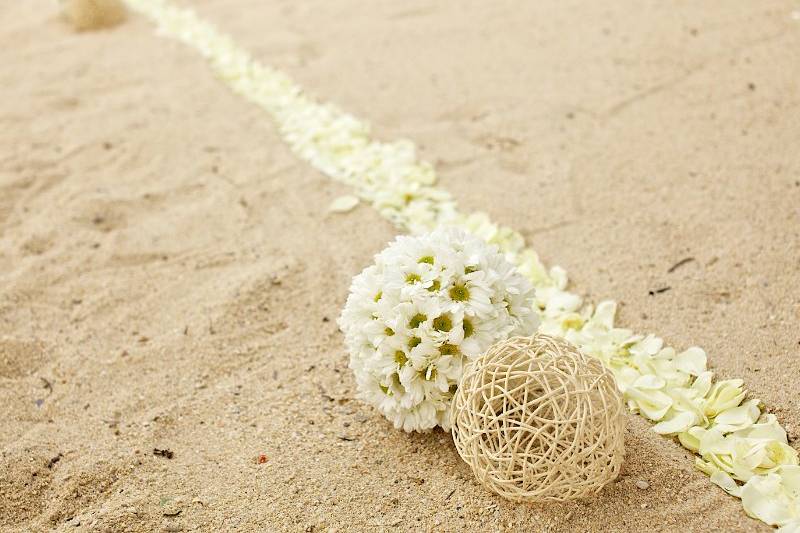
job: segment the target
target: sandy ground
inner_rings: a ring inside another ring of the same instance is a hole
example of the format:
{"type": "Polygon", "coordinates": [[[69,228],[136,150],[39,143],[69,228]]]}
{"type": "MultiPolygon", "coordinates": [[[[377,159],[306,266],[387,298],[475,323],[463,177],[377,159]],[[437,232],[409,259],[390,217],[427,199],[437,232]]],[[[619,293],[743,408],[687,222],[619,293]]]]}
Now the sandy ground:
{"type": "MultiPolygon", "coordinates": [[[[624,476],[589,502],[518,506],[481,490],[443,432],[409,436],[396,430],[356,399],[336,319],[352,277],[396,232],[366,206],[344,215],[325,214],[330,201],[348,191],[291,156],[263,112],[226,90],[192,50],[154,36],[149,22],[136,16],[114,30],[76,35],[58,17],[54,2],[35,0],[0,4],[0,378],[0,530],[5,531],[410,531],[767,530],[744,514],[739,505],[692,468],[690,454],[630,416],[624,476]],[[154,448],[171,450],[172,459],[152,454],[154,448]]],[[[288,71],[314,93],[372,121],[380,138],[412,137],[440,170],[443,184],[469,209],[481,209],[523,231],[547,261],[567,267],[580,291],[592,298],[614,297],[622,301],[621,322],[640,331],[654,331],[679,347],[701,344],[720,377],[741,377],[785,424],[796,447],[800,438],[800,332],[800,86],[800,25],[791,2],[509,2],[409,2],[204,0],[189,3],[265,61],[288,71]],[[688,256],[694,259],[670,274],[669,267],[688,256]]]]}

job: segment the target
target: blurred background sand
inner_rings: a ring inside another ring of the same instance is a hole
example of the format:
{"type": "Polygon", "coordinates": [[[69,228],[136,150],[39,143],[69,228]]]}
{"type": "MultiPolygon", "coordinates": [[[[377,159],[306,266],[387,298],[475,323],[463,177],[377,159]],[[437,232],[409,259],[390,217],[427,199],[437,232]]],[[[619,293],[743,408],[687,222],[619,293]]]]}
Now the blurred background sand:
{"type": "MultiPolygon", "coordinates": [[[[333,531],[493,531],[767,530],[693,468],[691,455],[631,415],[623,477],[590,501],[557,505],[522,505],[505,502],[478,487],[444,432],[407,436],[357,401],[336,319],[351,279],[396,232],[366,206],[340,216],[325,213],[330,201],[348,191],[295,158],[280,141],[266,115],[217,83],[196,52],[154,35],[150,23],[137,15],[102,33],[74,33],[49,0],[0,4],[0,437],[0,530],[5,531],[333,531]]],[[[316,95],[372,122],[378,138],[413,138],[465,210],[481,210],[523,232],[547,263],[565,266],[577,290],[592,299],[611,297],[622,302],[620,324],[660,335],[680,349],[695,344],[708,349],[710,366],[723,378],[740,377],[785,425],[795,448],[800,438],[800,290],[800,21],[793,2],[420,2],[186,1],[266,63],[284,69],[316,95]]]]}

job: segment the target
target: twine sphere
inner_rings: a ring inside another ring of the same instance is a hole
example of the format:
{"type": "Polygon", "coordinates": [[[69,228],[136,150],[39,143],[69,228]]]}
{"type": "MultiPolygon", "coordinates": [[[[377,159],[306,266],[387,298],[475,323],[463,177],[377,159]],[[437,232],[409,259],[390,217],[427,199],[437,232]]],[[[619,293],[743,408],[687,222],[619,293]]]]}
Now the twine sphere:
{"type": "Polygon", "coordinates": [[[467,366],[453,401],[452,434],[458,453],[470,466],[477,479],[487,488],[510,500],[535,502],[571,500],[595,494],[618,476],[624,456],[624,439],[625,420],[622,400],[612,375],[598,360],[584,355],[573,345],[564,340],[537,333],[532,337],[514,337],[494,345],[482,356],[467,366]]]}

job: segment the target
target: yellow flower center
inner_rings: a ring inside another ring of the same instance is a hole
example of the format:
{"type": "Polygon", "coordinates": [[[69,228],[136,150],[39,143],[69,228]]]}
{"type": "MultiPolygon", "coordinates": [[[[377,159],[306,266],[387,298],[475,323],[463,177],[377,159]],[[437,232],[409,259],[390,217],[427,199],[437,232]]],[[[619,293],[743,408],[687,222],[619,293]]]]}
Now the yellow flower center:
{"type": "Polygon", "coordinates": [[[421,276],[415,273],[410,273],[406,275],[406,282],[410,284],[416,283],[421,281],[421,276]]]}
{"type": "Polygon", "coordinates": [[[421,313],[418,313],[412,317],[409,322],[409,328],[413,329],[419,327],[419,325],[427,320],[427,316],[421,313]]]}
{"type": "Polygon", "coordinates": [[[450,317],[446,315],[441,315],[433,320],[433,326],[435,330],[445,332],[449,332],[452,328],[452,321],[450,317]]]}
{"type": "Polygon", "coordinates": [[[452,287],[449,292],[449,295],[452,300],[461,302],[469,300],[470,294],[468,289],[465,285],[461,284],[457,284],[452,287]]]}
{"type": "Polygon", "coordinates": [[[580,315],[574,314],[564,319],[563,324],[564,329],[573,329],[578,330],[582,328],[584,323],[583,319],[580,315]]]}
{"type": "Polygon", "coordinates": [[[472,336],[474,332],[474,326],[471,321],[470,319],[466,318],[463,319],[463,323],[464,337],[466,338],[472,336]]]}
{"type": "Polygon", "coordinates": [[[457,346],[452,344],[444,344],[439,347],[439,351],[441,355],[455,355],[459,354],[459,350],[457,346]]]}

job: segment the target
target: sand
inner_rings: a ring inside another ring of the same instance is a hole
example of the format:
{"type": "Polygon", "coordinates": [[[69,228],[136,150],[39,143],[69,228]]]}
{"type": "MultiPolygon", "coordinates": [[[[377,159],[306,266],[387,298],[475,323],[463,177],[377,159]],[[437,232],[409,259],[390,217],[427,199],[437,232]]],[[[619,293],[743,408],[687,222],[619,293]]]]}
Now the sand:
{"type": "MultiPolygon", "coordinates": [[[[149,22],[137,16],[106,32],[76,33],[58,16],[57,4],[40,0],[0,4],[0,443],[0,531],[513,531],[768,530],[693,468],[691,455],[632,415],[626,437],[628,456],[621,479],[589,501],[556,505],[522,505],[505,502],[479,487],[443,432],[407,436],[357,400],[336,320],[351,279],[396,232],[368,206],[338,216],[325,212],[332,199],[349,192],[296,159],[281,142],[264,113],[226,90],[191,49],[155,36],[149,22]]],[[[612,297],[622,302],[620,323],[640,331],[653,331],[678,347],[702,345],[719,377],[740,377],[784,424],[795,447],[800,439],[800,333],[800,152],[799,21],[792,17],[792,3],[587,2],[268,2],[207,0],[187,2],[267,63],[284,69],[315,93],[372,122],[379,138],[413,138],[465,209],[480,209],[524,232],[548,263],[565,266],[579,291],[593,299],[612,297]]]]}

